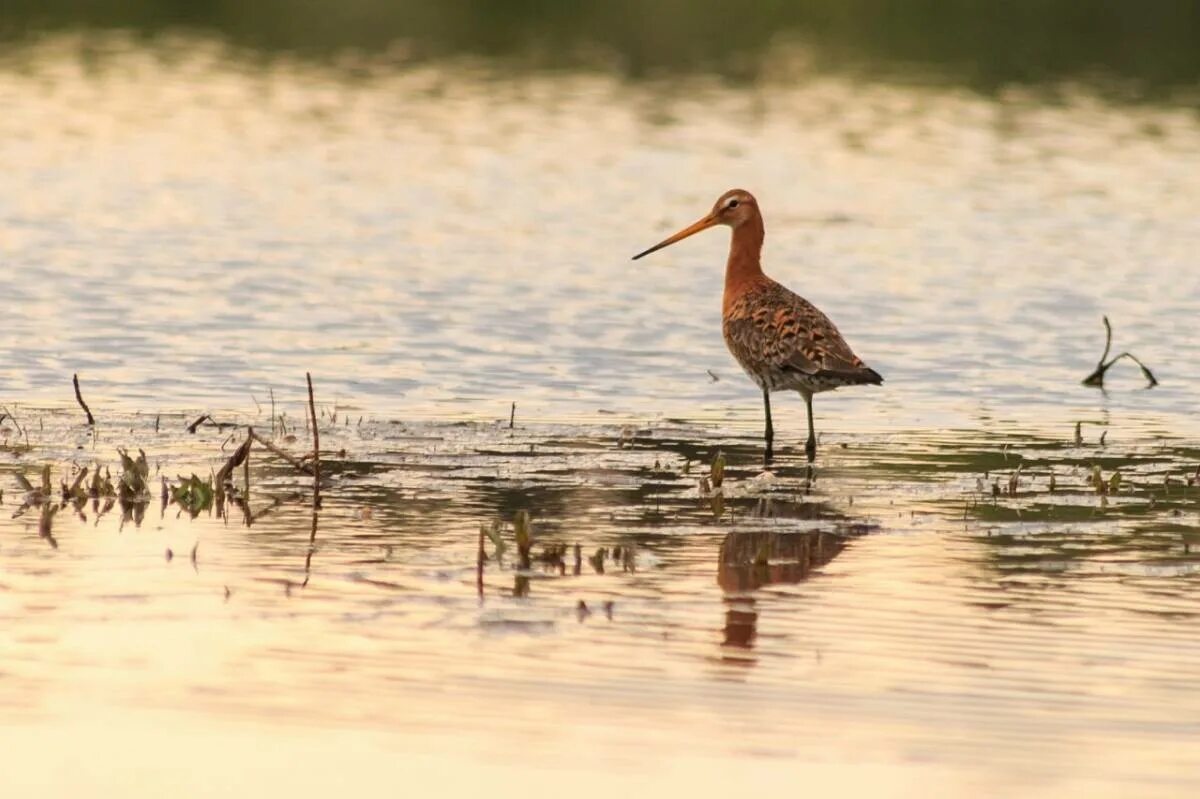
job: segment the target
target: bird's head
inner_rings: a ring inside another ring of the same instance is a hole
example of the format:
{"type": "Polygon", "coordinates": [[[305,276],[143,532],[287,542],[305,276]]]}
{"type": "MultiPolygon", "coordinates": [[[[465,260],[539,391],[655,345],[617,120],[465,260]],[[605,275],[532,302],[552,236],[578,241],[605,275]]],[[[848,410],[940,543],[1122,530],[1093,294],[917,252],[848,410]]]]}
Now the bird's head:
{"type": "Polygon", "coordinates": [[[684,228],[661,242],[634,256],[635,260],[717,225],[724,225],[735,229],[758,216],[759,212],[754,196],[747,191],[740,189],[732,189],[723,193],[717,200],[709,213],[694,223],[684,228]]]}

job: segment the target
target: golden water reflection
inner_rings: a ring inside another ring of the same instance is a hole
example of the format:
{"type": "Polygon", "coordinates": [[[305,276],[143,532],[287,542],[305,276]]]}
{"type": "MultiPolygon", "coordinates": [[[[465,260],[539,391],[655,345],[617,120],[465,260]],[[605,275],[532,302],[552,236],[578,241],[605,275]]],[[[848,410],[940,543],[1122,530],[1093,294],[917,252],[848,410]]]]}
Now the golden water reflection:
{"type": "Polygon", "coordinates": [[[727,606],[723,645],[751,650],[757,633],[758,617],[754,593],[765,586],[798,583],[809,578],[812,573],[836,557],[847,546],[846,534],[817,530],[800,532],[753,531],[728,533],[722,541],[718,559],[717,581],[724,592],[727,606]]]}
{"type": "Polygon", "coordinates": [[[1016,89],[983,96],[949,87],[866,82],[817,70],[798,80],[731,87],[706,78],[632,84],[602,72],[522,74],[462,61],[368,62],[352,76],[285,53],[257,62],[212,39],[141,44],[127,36],[95,60],[72,34],[29,42],[0,72],[0,255],[6,268],[0,390],[24,429],[0,423],[0,621],[6,636],[0,679],[5,794],[87,793],[92,785],[150,797],[188,767],[244,774],[243,793],[385,784],[402,764],[427,782],[502,791],[545,769],[583,773],[573,791],[636,790],[638,777],[738,789],[784,778],[831,793],[903,788],[1053,795],[1196,792],[1198,503],[1197,340],[1200,127],[1190,106],[1120,106],[1068,87],[1052,102],[1016,89]],[[786,397],[777,404],[778,468],[761,473],[759,400],[730,364],[718,331],[722,244],[717,238],[668,255],[651,270],[627,262],[635,243],[729,185],[751,185],[768,210],[770,272],[819,303],[889,380],[884,393],[839,396],[822,406],[822,459],[811,482],[798,449],[804,410],[786,397]],[[202,411],[262,431],[275,404],[291,425],[304,417],[300,375],[318,378],[328,491],[318,518],[289,465],[260,456],[251,461],[252,503],[190,513],[171,503],[25,504],[17,475],[117,464],[116,447],[147,450],[154,480],[219,471],[232,431],[184,429],[202,411]],[[1114,373],[1107,394],[1078,385],[1100,351],[1102,314],[1163,382],[1146,392],[1137,374],[1114,373]],[[480,524],[508,524],[509,552],[478,563],[480,524]],[[513,557],[512,524],[529,512],[536,538],[531,569],[513,557]],[[719,504],[698,480],[720,450],[729,460],[719,504]],[[83,426],[68,392],[79,370],[99,424],[83,426]],[[1123,475],[1120,492],[1101,496],[1088,480],[1094,469],[1123,475]],[[536,560],[549,546],[570,553],[561,567],[536,560]]]}
{"type": "MultiPolygon", "coordinates": [[[[25,409],[33,428],[30,453],[6,451],[0,472],[8,512],[0,516],[0,618],[12,638],[0,683],[0,702],[20,750],[52,727],[68,742],[103,719],[130,741],[146,735],[148,713],[159,719],[158,734],[241,770],[255,787],[270,777],[222,744],[224,730],[248,728],[296,755],[325,738],[330,763],[355,762],[341,730],[398,757],[458,762],[462,780],[489,780],[518,769],[565,768],[611,788],[607,765],[663,780],[665,764],[705,758],[731,779],[760,763],[778,776],[810,773],[813,762],[848,764],[867,750],[892,779],[967,778],[995,788],[1055,785],[1053,775],[1068,773],[1074,784],[1130,787],[1150,768],[1179,789],[1196,774],[1191,750],[1170,743],[1191,737],[1194,579],[1200,560],[1188,547],[1199,487],[1182,480],[1164,494],[1162,475],[1191,475],[1198,452],[1184,444],[1165,446],[1128,421],[1113,425],[1140,441],[1127,453],[1022,434],[906,434],[903,458],[892,436],[858,436],[850,447],[828,447],[811,482],[799,440],[782,447],[776,473],[762,475],[757,427],[723,431],[705,423],[617,421],[608,426],[406,423],[322,424],[325,508],[315,517],[305,491],[312,479],[261,452],[251,458],[252,506],[282,500],[248,526],[243,514],[148,503],[140,517],[68,504],[52,515],[53,548],[47,546],[39,508],[17,513],[17,476],[107,463],[116,446],[146,449],[154,477],[217,471],[228,458],[224,431],[187,432],[144,416],[119,418],[92,434],[70,413],[25,409]],[[1086,481],[1091,460],[1121,464],[1127,488],[1103,506],[1086,481]],[[994,498],[975,483],[1018,459],[1026,465],[1017,495],[994,498]],[[728,459],[720,514],[697,484],[719,448],[728,459]],[[512,524],[521,510],[531,514],[534,545],[528,567],[516,558],[512,524]],[[509,549],[501,556],[490,542],[479,573],[480,523],[501,522],[509,549]],[[1045,482],[1050,463],[1059,477],[1053,493],[1045,482]]],[[[13,770],[28,785],[76,786],[73,775],[102,771],[101,748],[77,746],[78,772],[60,773],[45,758],[28,757],[13,770]]],[[[378,764],[361,773],[371,783],[387,777],[378,764]]],[[[229,419],[262,426],[254,412],[229,419]]]]}

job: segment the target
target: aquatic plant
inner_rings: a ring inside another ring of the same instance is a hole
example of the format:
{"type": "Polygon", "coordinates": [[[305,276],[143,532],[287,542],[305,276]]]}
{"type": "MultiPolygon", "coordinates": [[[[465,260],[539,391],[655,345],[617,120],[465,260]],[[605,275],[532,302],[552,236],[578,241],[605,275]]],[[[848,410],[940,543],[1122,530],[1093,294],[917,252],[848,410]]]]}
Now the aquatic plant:
{"type": "Polygon", "coordinates": [[[180,483],[170,487],[171,501],[190,514],[194,519],[200,512],[212,509],[215,494],[212,480],[203,480],[193,473],[189,478],[180,477],[180,483]]]}

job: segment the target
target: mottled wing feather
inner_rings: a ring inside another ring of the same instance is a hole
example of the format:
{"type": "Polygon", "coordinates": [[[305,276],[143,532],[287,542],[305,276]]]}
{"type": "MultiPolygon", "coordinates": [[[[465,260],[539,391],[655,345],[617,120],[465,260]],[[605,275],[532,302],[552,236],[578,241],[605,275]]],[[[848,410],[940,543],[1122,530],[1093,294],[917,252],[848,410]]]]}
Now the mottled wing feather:
{"type": "Polygon", "coordinates": [[[769,281],[737,298],[724,318],[725,339],[732,354],[753,377],[772,388],[782,388],[793,382],[826,388],[856,383],[876,383],[882,380],[877,373],[870,369],[854,354],[830,319],[812,304],[775,282],[769,281]]]}

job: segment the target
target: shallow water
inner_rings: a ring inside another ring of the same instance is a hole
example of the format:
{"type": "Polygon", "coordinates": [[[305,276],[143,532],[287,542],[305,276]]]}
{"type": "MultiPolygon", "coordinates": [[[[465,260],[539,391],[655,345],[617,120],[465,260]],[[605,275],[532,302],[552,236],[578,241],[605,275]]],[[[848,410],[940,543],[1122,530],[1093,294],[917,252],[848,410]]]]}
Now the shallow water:
{"type": "Polygon", "coordinates": [[[705,788],[800,777],[825,790],[1188,794],[1200,764],[1197,624],[1200,448],[1193,403],[1200,361],[1193,320],[1200,293],[1200,120],[1186,107],[1117,105],[1065,87],[1054,102],[1018,90],[985,97],[956,88],[861,82],[824,74],[733,87],[696,77],[632,84],[591,72],[508,74],[474,61],[332,67],[279,56],[262,64],[207,40],[152,44],[56,36],[9,56],[0,76],[0,254],[6,271],[0,401],[18,416],[0,429],[0,616],[8,635],[0,686],[3,737],[16,765],[1,780],[56,793],[101,785],[150,796],[178,769],[246,790],[321,789],[286,766],[312,756],[372,788],[394,781],[398,761],[419,781],[500,789],[539,774],[582,775],[581,793],[617,790],[649,776],[705,788]],[[827,310],[886,386],[818,398],[822,449],[813,483],[800,463],[801,403],[775,401],[783,458],[771,477],[758,467],[759,399],[731,362],[718,335],[723,236],[713,232],[634,264],[627,257],[704,212],[717,193],[735,183],[756,191],[768,217],[767,270],[827,310]],[[315,378],[329,483],[314,535],[306,482],[257,449],[251,460],[253,522],[151,503],[139,525],[117,506],[59,510],[46,533],[13,476],[117,461],[116,447],[144,447],[157,479],[220,468],[233,431],[182,432],[199,413],[270,429],[270,391],[304,449],[302,375],[315,378]],[[479,525],[530,511],[538,544],[581,545],[581,561],[515,571],[513,550],[475,572],[479,525]],[[1103,348],[1102,314],[1114,320],[1116,350],[1132,349],[1163,381],[1146,391],[1135,368],[1115,367],[1108,393],[1079,386],[1103,348]],[[697,486],[719,449],[731,472],[718,505],[697,486]],[[71,402],[73,371],[100,423],[92,434],[71,402]],[[1094,465],[1124,484],[1104,498],[1087,481],[1094,465]]]}

